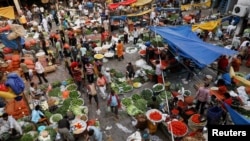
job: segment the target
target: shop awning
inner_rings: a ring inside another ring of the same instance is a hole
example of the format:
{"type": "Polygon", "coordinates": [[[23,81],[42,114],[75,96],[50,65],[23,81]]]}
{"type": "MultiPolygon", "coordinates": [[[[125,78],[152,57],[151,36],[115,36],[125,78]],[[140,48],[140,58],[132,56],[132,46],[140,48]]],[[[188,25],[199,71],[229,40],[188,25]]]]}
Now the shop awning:
{"type": "Polygon", "coordinates": [[[126,16],[129,17],[141,16],[145,14],[149,13],[153,10],[151,9],[147,10],[136,14],[130,14],[126,16]]]}
{"type": "Polygon", "coordinates": [[[198,24],[194,24],[192,27],[192,31],[196,31],[198,29],[211,31],[215,29],[219,24],[220,26],[221,20],[220,19],[218,20],[210,21],[198,24]]]}
{"type": "Polygon", "coordinates": [[[15,19],[14,9],[13,6],[7,6],[9,7],[4,7],[0,8],[0,16],[11,19],[15,19]]]}
{"type": "Polygon", "coordinates": [[[148,4],[152,2],[152,0],[136,0],[138,1],[133,4],[132,5],[132,6],[137,7],[142,6],[148,4]]]}
{"type": "Polygon", "coordinates": [[[183,11],[192,9],[193,8],[197,8],[195,9],[200,8],[209,8],[211,5],[211,0],[206,1],[208,2],[195,3],[193,4],[181,5],[181,10],[183,11]]]}

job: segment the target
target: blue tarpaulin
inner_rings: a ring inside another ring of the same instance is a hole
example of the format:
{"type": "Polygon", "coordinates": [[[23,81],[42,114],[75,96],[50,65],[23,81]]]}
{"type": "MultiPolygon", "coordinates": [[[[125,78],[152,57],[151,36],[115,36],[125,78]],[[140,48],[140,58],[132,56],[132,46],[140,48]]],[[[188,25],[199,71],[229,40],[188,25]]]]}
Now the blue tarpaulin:
{"type": "Polygon", "coordinates": [[[127,18],[127,16],[111,16],[111,19],[114,20],[121,20],[125,21],[127,18]]]}
{"type": "Polygon", "coordinates": [[[156,9],[159,13],[160,11],[173,12],[177,12],[181,11],[180,8],[166,8],[160,7],[156,7],[156,9]]]}
{"type": "Polygon", "coordinates": [[[222,55],[227,55],[231,56],[236,54],[238,52],[232,50],[217,46],[207,43],[201,40],[192,30],[191,26],[187,26],[169,27],[155,27],[151,26],[150,29],[152,31],[159,35],[163,38],[165,42],[167,42],[169,46],[178,56],[188,58],[194,61],[197,66],[201,68],[203,68],[212,63],[222,55]]]}
{"type": "MultiPolygon", "coordinates": [[[[7,37],[8,34],[3,33],[1,34],[0,35],[0,40],[4,45],[5,46],[12,49],[18,49],[18,47],[17,40],[9,40],[7,37]]],[[[23,38],[20,38],[21,42],[21,45],[24,45],[25,41],[23,38]]]]}
{"type": "Polygon", "coordinates": [[[225,103],[224,104],[227,110],[230,115],[231,118],[235,125],[250,125],[250,119],[248,119],[244,116],[239,113],[233,109],[228,105],[225,103]]]}

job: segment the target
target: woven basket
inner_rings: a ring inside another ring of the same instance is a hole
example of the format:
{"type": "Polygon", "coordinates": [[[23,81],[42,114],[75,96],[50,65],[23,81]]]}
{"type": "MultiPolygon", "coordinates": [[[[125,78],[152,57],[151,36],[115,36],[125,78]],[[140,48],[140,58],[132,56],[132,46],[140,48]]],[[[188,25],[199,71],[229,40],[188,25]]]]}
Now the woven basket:
{"type": "Polygon", "coordinates": [[[188,125],[191,130],[195,131],[199,129],[203,129],[204,125],[205,127],[207,123],[207,121],[202,122],[200,123],[196,123],[192,121],[192,116],[191,116],[188,121],[188,125]]]}

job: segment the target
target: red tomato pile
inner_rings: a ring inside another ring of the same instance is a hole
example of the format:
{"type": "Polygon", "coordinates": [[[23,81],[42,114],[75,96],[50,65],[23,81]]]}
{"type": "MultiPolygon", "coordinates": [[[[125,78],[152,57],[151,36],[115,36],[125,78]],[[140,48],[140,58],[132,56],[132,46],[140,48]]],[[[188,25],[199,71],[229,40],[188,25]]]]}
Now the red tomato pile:
{"type": "Polygon", "coordinates": [[[151,120],[158,121],[162,119],[162,116],[159,112],[155,111],[153,113],[152,111],[149,115],[149,117],[151,120]]]}
{"type": "Polygon", "coordinates": [[[186,124],[180,121],[171,121],[171,122],[168,126],[168,130],[173,133],[174,136],[179,137],[184,136],[187,132],[188,128],[187,128],[186,124]]]}
{"type": "Polygon", "coordinates": [[[191,120],[195,123],[200,123],[200,114],[194,114],[193,116],[192,114],[191,120]]]}

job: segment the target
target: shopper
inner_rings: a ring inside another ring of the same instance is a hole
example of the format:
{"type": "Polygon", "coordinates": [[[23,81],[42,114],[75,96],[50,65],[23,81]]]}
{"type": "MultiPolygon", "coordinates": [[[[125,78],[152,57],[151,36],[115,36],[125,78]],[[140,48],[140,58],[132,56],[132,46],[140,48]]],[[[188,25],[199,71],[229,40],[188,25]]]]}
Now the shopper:
{"type": "Polygon", "coordinates": [[[118,115],[118,107],[119,109],[121,105],[120,104],[120,100],[117,94],[116,95],[114,90],[111,90],[111,93],[108,99],[108,101],[107,105],[110,106],[111,110],[111,112],[115,113],[116,118],[118,119],[119,118],[118,115]]]}
{"type": "Polygon", "coordinates": [[[42,79],[40,78],[44,78],[43,79],[47,84],[48,81],[45,77],[44,68],[41,63],[38,59],[37,57],[36,59],[35,68],[37,76],[39,80],[39,84],[42,84],[42,79]]]}
{"type": "Polygon", "coordinates": [[[99,108],[99,103],[97,93],[96,84],[95,83],[91,83],[87,85],[87,90],[89,91],[87,91],[89,99],[89,103],[92,104],[91,99],[92,101],[92,97],[93,97],[96,103],[97,107],[98,110],[99,108]]]}
{"type": "Polygon", "coordinates": [[[88,61],[86,65],[85,63],[85,67],[87,79],[89,83],[93,83],[94,81],[94,66],[88,61]]]}
{"type": "Polygon", "coordinates": [[[124,47],[122,43],[121,44],[121,40],[118,40],[118,43],[116,47],[117,49],[116,54],[117,52],[117,57],[119,61],[122,59],[124,59],[123,50],[124,52],[124,47]]]}
{"type": "Polygon", "coordinates": [[[207,83],[203,86],[205,87],[200,87],[196,93],[195,99],[197,100],[196,105],[196,107],[195,107],[197,111],[199,111],[201,115],[204,113],[205,104],[208,102],[209,98],[209,93],[210,91],[208,87],[209,87],[209,84],[207,83]]]}
{"type": "Polygon", "coordinates": [[[21,68],[23,73],[26,80],[27,81],[31,81],[31,79],[29,75],[29,71],[27,66],[24,62],[26,61],[23,59],[21,59],[20,68],[21,68]]]}
{"type": "Polygon", "coordinates": [[[107,81],[104,75],[100,73],[99,74],[97,80],[97,86],[98,86],[101,93],[101,95],[103,99],[106,99],[107,95],[106,93],[106,89],[107,81]]]}

